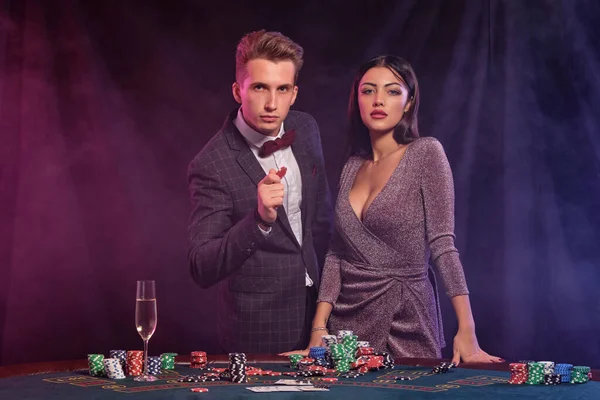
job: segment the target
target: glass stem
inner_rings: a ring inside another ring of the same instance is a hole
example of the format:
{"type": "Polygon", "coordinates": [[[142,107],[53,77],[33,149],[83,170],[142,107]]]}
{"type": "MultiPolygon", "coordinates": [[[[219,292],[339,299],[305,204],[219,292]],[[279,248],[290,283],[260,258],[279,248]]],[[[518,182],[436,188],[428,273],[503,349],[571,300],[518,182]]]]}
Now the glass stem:
{"type": "Polygon", "coordinates": [[[144,376],[147,376],[148,374],[148,339],[144,340],[144,376]]]}

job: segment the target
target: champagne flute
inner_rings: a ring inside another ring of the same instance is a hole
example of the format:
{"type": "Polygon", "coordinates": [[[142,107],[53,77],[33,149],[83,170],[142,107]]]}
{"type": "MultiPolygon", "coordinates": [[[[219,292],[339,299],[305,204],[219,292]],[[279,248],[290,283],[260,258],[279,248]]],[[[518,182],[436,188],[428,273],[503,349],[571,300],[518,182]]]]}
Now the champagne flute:
{"type": "Polygon", "coordinates": [[[155,281],[137,281],[135,318],[135,324],[138,333],[144,341],[144,370],[142,375],[134,378],[134,381],[143,381],[148,382],[157,381],[156,377],[148,374],[148,342],[155,331],[157,323],[157,312],[155,286],[155,281]]]}

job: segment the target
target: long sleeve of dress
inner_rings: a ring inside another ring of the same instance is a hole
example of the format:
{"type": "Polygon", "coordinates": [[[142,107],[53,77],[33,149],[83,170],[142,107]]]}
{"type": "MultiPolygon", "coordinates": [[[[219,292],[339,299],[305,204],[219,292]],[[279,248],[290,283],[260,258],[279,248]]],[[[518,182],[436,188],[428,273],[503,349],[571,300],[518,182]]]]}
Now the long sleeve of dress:
{"type": "Polygon", "coordinates": [[[426,239],[430,249],[432,258],[441,278],[448,296],[453,297],[459,295],[469,294],[463,269],[455,243],[454,222],[454,186],[452,174],[445,152],[440,142],[433,138],[427,141],[427,150],[423,159],[421,182],[421,192],[424,204],[425,218],[425,227],[426,239]]]}
{"type": "Polygon", "coordinates": [[[318,298],[317,302],[328,302],[335,306],[336,301],[339,295],[341,288],[341,282],[340,267],[343,249],[343,244],[337,230],[334,234],[330,247],[326,255],[318,298]]]}

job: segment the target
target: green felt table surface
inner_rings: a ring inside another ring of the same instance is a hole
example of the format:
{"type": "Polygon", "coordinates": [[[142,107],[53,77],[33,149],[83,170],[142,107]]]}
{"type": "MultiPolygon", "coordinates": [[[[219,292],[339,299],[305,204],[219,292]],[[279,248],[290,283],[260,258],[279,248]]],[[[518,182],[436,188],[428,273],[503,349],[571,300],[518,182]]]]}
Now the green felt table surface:
{"type": "MultiPolygon", "coordinates": [[[[81,362],[73,364],[64,372],[44,372],[0,378],[0,399],[167,399],[239,399],[244,398],[277,399],[357,399],[361,400],[382,399],[501,399],[515,398],[522,399],[600,399],[600,382],[593,381],[583,384],[563,384],[554,386],[538,385],[512,385],[507,383],[510,373],[506,370],[495,370],[458,367],[445,374],[431,374],[431,366],[435,363],[406,362],[389,369],[370,372],[355,379],[338,377],[338,382],[330,384],[330,390],[326,392],[297,392],[253,393],[246,387],[272,385],[279,379],[294,379],[284,376],[252,376],[247,383],[237,384],[224,381],[196,383],[181,383],[176,380],[183,375],[198,375],[201,371],[189,368],[187,363],[179,357],[175,370],[163,373],[155,383],[134,382],[131,377],[121,380],[91,377],[81,362]],[[407,375],[416,378],[408,381],[391,380],[390,375],[407,375]],[[204,387],[210,390],[206,393],[191,393],[191,387],[204,387]]],[[[293,371],[287,363],[261,361],[250,358],[249,365],[281,372],[293,371]]],[[[225,361],[214,361],[210,366],[227,367],[225,361]]]]}

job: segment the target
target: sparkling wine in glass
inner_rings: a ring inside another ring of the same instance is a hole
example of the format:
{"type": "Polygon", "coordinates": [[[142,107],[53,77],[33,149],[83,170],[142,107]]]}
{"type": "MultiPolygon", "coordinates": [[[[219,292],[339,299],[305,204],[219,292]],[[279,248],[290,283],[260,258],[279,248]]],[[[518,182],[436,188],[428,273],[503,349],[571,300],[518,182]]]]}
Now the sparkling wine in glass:
{"type": "Polygon", "coordinates": [[[136,381],[145,381],[149,382],[158,380],[156,377],[148,374],[148,342],[155,331],[157,323],[157,312],[155,286],[155,281],[137,281],[135,318],[135,324],[138,333],[144,342],[144,369],[143,374],[133,379],[136,381]]]}

